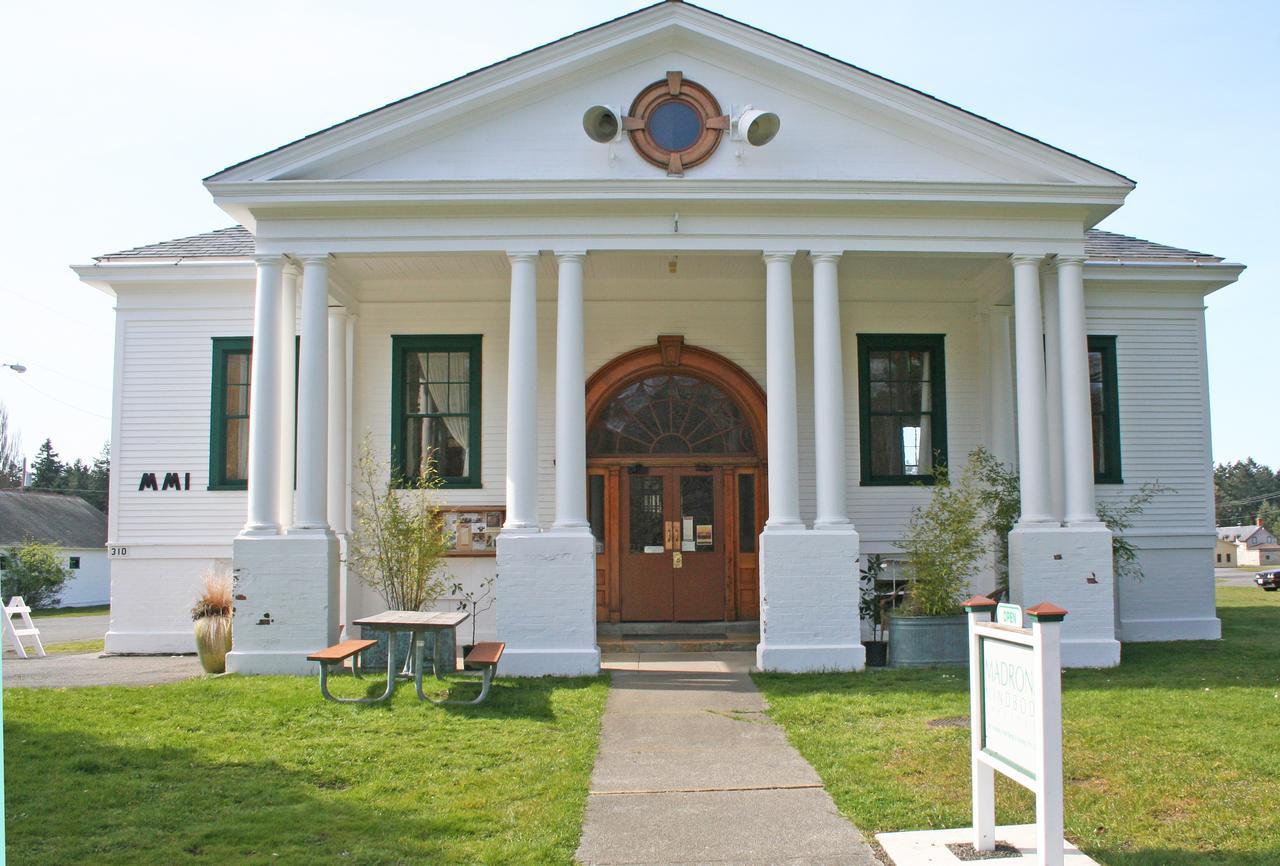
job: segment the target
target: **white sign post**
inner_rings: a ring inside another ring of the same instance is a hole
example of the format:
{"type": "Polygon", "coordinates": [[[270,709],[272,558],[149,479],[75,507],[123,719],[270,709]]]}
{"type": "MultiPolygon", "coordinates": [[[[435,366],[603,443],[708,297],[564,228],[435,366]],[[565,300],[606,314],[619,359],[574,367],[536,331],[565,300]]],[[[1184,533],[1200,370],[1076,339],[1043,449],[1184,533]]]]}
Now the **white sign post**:
{"type": "Polygon", "coordinates": [[[22,641],[22,637],[34,637],[36,652],[40,658],[46,655],[39,635],[39,631],[32,621],[30,614],[31,610],[20,596],[14,596],[7,605],[2,606],[5,612],[4,621],[4,629],[20,658],[28,658],[27,652],[22,641]],[[22,620],[22,627],[16,627],[12,619],[15,614],[20,615],[22,620]]]}
{"type": "Polygon", "coordinates": [[[1000,623],[990,621],[997,603],[979,595],[965,603],[969,624],[971,704],[971,760],[973,823],[973,846],[980,851],[995,850],[995,771],[1000,772],[1034,792],[1036,799],[1036,847],[1042,866],[1062,866],[1064,859],[1064,836],[1060,628],[1067,611],[1045,602],[1024,611],[1031,624],[1029,629],[1008,623],[1013,618],[1005,611],[1000,623]]]}

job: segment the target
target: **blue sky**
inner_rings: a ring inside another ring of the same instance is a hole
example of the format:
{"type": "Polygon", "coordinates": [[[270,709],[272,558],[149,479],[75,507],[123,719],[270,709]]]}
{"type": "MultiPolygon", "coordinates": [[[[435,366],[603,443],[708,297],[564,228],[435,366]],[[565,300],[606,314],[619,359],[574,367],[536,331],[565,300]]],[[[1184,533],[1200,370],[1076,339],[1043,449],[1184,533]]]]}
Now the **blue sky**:
{"type": "MultiPolygon", "coordinates": [[[[101,253],[229,225],[199,183],[211,171],[489,63],[639,7],[614,1],[440,3],[237,0],[208,4],[121,1],[114,3],[5,4],[0,26],[11,37],[0,60],[0,103],[6,106],[6,135],[0,138],[7,194],[0,221],[8,252],[0,296],[0,363],[24,363],[25,375],[0,368],[0,395],[29,455],[49,436],[64,457],[92,457],[109,437],[114,326],[110,299],[81,284],[67,268],[101,253]]],[[[1253,457],[1280,467],[1280,402],[1274,398],[1274,354],[1263,354],[1280,327],[1279,175],[1275,163],[1280,131],[1280,4],[1257,2],[894,3],[706,1],[705,6],[912,86],[1131,176],[1139,182],[1125,207],[1099,227],[1224,256],[1250,266],[1239,283],[1208,297],[1207,314],[1215,460],[1253,457]]]]}

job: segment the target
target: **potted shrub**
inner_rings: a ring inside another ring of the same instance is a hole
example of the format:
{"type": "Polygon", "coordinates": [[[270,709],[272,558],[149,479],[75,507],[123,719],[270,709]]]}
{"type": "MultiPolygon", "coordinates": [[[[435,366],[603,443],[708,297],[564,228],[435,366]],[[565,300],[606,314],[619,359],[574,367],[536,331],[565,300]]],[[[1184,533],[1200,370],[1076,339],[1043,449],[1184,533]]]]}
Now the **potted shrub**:
{"type": "Polygon", "coordinates": [[[192,609],[192,615],[197,652],[203,669],[210,674],[225,673],[225,661],[232,644],[232,584],[228,575],[209,572],[203,576],[202,591],[192,609]]]}
{"type": "MultiPolygon", "coordinates": [[[[448,576],[444,571],[445,557],[452,544],[452,534],[445,524],[443,511],[436,492],[441,483],[431,456],[424,460],[420,478],[406,481],[394,476],[389,466],[375,458],[368,435],[363,441],[356,476],[357,491],[353,507],[354,525],[348,548],[348,567],[355,571],[362,583],[374,589],[392,610],[420,611],[435,605],[446,592],[448,576]]],[[[396,647],[388,648],[387,632],[362,627],[362,637],[379,640],[379,646],[366,651],[363,662],[370,667],[385,663],[388,650],[404,656],[406,671],[410,665],[408,632],[397,632],[396,647]]],[[[441,669],[452,670],[455,664],[451,647],[442,647],[441,669]]]]}
{"type": "Polygon", "coordinates": [[[861,619],[871,624],[871,640],[861,641],[866,651],[866,665],[881,668],[887,664],[887,643],[885,639],[885,620],[888,610],[894,600],[895,591],[892,587],[886,590],[882,584],[886,581],[884,574],[887,564],[880,554],[869,556],[866,568],[860,570],[861,579],[859,612],[861,619]]]}
{"type": "Polygon", "coordinates": [[[907,579],[906,600],[894,613],[891,621],[890,664],[896,667],[966,664],[967,660],[967,622],[960,604],[969,596],[970,583],[986,550],[988,534],[976,464],[972,458],[959,477],[952,479],[944,466],[935,468],[936,482],[928,505],[914,509],[901,547],[905,555],[904,565],[907,579]]]}
{"type": "MultiPolygon", "coordinates": [[[[496,601],[494,590],[496,575],[490,575],[483,580],[476,591],[465,591],[462,582],[455,582],[449,590],[457,599],[457,610],[469,612],[471,627],[471,642],[463,645],[463,657],[469,654],[476,644],[476,628],[478,614],[490,610],[496,601]]],[[[465,670],[478,670],[482,668],[464,664],[465,670]]]]}

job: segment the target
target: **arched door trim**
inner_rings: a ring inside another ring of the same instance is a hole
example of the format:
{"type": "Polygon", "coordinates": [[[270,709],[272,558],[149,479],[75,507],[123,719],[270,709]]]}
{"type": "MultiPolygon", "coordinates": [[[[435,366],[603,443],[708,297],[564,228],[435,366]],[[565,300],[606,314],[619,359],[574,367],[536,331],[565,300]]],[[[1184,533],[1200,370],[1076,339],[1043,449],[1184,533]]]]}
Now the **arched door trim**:
{"type": "MultiPolygon", "coordinates": [[[[755,454],[746,458],[734,458],[732,462],[764,462],[767,451],[767,425],[765,392],[752,376],[737,364],[719,354],[700,347],[684,344],[682,335],[662,335],[656,344],[635,349],[618,356],[597,370],[587,381],[586,396],[586,427],[590,430],[604,409],[617,393],[634,382],[656,375],[688,375],[705,380],[719,388],[738,404],[749,424],[755,445],[755,454]]],[[[588,453],[589,462],[628,462],[628,458],[594,458],[588,453]]]]}

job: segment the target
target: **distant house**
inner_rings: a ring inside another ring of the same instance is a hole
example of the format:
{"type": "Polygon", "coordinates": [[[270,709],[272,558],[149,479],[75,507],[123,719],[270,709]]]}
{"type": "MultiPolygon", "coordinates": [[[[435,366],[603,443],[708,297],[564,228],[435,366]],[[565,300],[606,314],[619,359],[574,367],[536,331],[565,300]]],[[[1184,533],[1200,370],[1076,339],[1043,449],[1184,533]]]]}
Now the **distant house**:
{"type": "Polygon", "coordinates": [[[1233,567],[1237,564],[1237,547],[1235,543],[1220,537],[1216,540],[1215,549],[1215,567],[1233,567]]]}
{"type": "Polygon", "coordinates": [[[0,490],[0,572],[4,567],[3,559],[10,547],[32,540],[58,545],[72,574],[61,593],[63,606],[87,606],[110,603],[110,574],[106,550],[107,518],[105,514],[78,496],[22,490],[0,490]]]}
{"type": "MultiPolygon", "coordinates": [[[[1255,525],[1217,527],[1219,549],[1225,541],[1234,548],[1236,565],[1264,566],[1280,564],[1280,547],[1275,536],[1263,526],[1260,519],[1255,525]]],[[[1224,566],[1229,563],[1223,561],[1224,566]]]]}

